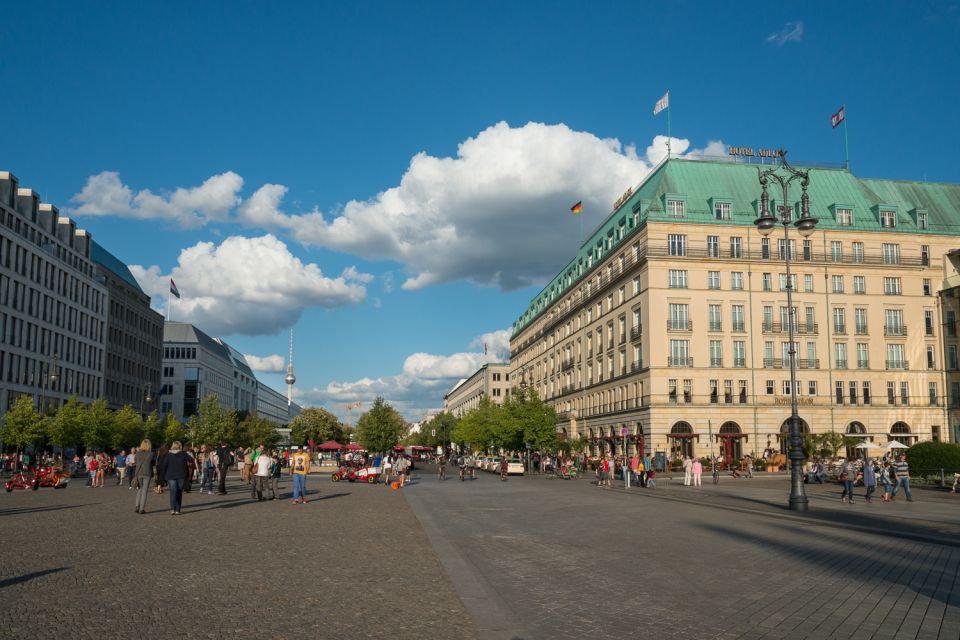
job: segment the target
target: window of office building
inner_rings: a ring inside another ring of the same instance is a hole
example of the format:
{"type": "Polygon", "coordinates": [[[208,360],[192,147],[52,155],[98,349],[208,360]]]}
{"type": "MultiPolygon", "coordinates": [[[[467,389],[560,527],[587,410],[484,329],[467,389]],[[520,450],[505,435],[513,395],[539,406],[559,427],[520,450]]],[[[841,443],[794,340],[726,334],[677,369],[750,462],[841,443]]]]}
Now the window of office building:
{"type": "Polygon", "coordinates": [[[720,271],[708,271],[708,289],[720,289],[720,271]]]}
{"type": "Polygon", "coordinates": [[[729,241],[730,243],[730,258],[742,258],[742,237],[730,237],[729,241]]]}
{"type": "Polygon", "coordinates": [[[833,316],[834,332],[837,333],[842,334],[846,333],[845,322],[845,309],[840,307],[833,309],[833,316]]]}
{"type": "Polygon", "coordinates": [[[860,369],[869,369],[869,345],[866,343],[857,343],[856,347],[857,351],[857,367],[860,369]]]}
{"type": "Polygon", "coordinates": [[[772,291],[772,273],[762,273],[762,291],[772,291]]]}
{"type": "Polygon", "coordinates": [[[896,214],[894,211],[886,210],[880,210],[880,219],[881,227],[886,228],[896,228],[896,214]]]}
{"type": "Polygon", "coordinates": [[[732,316],[732,331],[741,332],[745,330],[745,306],[741,304],[735,304],[731,306],[732,316]]]}
{"type": "Polygon", "coordinates": [[[739,340],[735,340],[733,343],[733,349],[734,367],[746,367],[745,348],[745,341],[739,340]]]}
{"type": "Polygon", "coordinates": [[[841,342],[834,345],[835,351],[835,368],[840,369],[847,369],[847,344],[841,342]]]}
{"type": "Polygon", "coordinates": [[[830,241],[830,250],[831,260],[834,262],[842,262],[842,241],[830,241]]]}
{"type": "Polygon", "coordinates": [[[899,244],[891,243],[882,243],[882,252],[884,264],[899,264],[900,260],[900,249],[899,244]]]}
{"type": "Polygon", "coordinates": [[[743,272],[731,272],[731,289],[736,290],[743,290],[743,272]]]}
{"type": "Polygon", "coordinates": [[[669,269],[669,288],[687,288],[687,270],[669,269]]]}
{"type": "Polygon", "coordinates": [[[719,236],[713,235],[707,235],[707,253],[708,257],[719,257],[719,236]]]}
{"type": "Polygon", "coordinates": [[[766,380],[766,395],[775,395],[775,380],[766,380]]]}
{"type": "Polygon", "coordinates": [[[887,369],[903,369],[905,365],[905,352],[903,344],[887,344],[887,369]]]}
{"type": "Polygon", "coordinates": [[[667,214],[672,217],[679,218],[685,217],[685,203],[683,200],[671,199],[667,199],[667,214]]]}
{"type": "Polygon", "coordinates": [[[722,331],[721,310],[721,304],[708,304],[708,331],[722,331]]]}
{"type": "Polygon", "coordinates": [[[710,367],[722,367],[722,341],[718,340],[710,340],[710,367]]]}
{"type": "Polygon", "coordinates": [[[854,262],[859,263],[864,263],[864,242],[852,242],[852,257],[854,262]]]}
{"type": "Polygon", "coordinates": [[[834,293],[844,293],[844,279],[842,275],[831,275],[832,291],[834,293]]]}
{"type": "Polygon", "coordinates": [[[855,294],[866,294],[865,281],[865,276],[853,276],[853,285],[855,294]]]}
{"type": "Polygon", "coordinates": [[[898,277],[884,277],[884,293],[887,295],[901,295],[901,279],[898,277]]]}
{"type": "Polygon", "coordinates": [[[923,279],[922,284],[923,291],[923,295],[928,296],[932,295],[932,288],[930,279],[923,279]]]}
{"type": "Polygon", "coordinates": [[[686,256],[687,239],[686,235],[678,234],[668,234],[668,245],[669,255],[674,256],[686,256]]]}
{"type": "Polygon", "coordinates": [[[857,335],[865,335],[868,333],[867,320],[867,308],[855,308],[855,330],[857,335]]]}
{"type": "Polygon", "coordinates": [[[814,292],[814,282],[812,274],[804,274],[804,292],[814,292]]]}

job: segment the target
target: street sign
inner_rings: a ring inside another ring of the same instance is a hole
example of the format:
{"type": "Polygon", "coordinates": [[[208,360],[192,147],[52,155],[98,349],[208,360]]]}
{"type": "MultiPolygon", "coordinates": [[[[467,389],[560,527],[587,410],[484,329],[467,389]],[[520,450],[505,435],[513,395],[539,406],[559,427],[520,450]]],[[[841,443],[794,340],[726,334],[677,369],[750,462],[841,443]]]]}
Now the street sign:
{"type": "Polygon", "coordinates": [[[431,434],[434,438],[436,435],[436,431],[434,428],[431,432],[431,434]]]}
{"type": "Polygon", "coordinates": [[[528,450],[532,448],[532,446],[530,442],[528,440],[526,443],[525,441],[525,446],[528,450]]]}

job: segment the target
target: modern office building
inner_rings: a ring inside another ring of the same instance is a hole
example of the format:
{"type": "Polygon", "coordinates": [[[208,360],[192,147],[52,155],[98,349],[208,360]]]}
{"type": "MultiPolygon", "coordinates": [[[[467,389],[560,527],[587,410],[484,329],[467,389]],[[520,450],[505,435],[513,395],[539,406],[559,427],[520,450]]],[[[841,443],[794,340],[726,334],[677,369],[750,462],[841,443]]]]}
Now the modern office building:
{"type": "Polygon", "coordinates": [[[106,355],[104,363],[104,395],[110,408],[116,410],[128,404],[146,415],[156,407],[156,399],[160,386],[164,320],[162,315],[150,308],[150,298],[141,288],[126,265],[96,242],[91,243],[91,259],[94,263],[97,280],[107,286],[109,299],[106,338],[106,355]]]}
{"type": "MultiPolygon", "coordinates": [[[[956,370],[956,349],[944,348],[943,333],[940,289],[946,276],[947,254],[957,247],[960,228],[960,185],[859,178],[846,169],[809,168],[809,199],[818,224],[811,237],[784,240],[782,229],[763,238],[754,225],[761,193],[757,165],[736,162],[671,159],[663,162],[618,202],[564,269],[538,294],[514,324],[511,341],[511,374],[517,384],[531,385],[561,414],[560,426],[568,436],[588,438],[594,451],[621,451],[625,427],[628,447],[674,454],[722,454],[728,458],[785,447],[790,404],[789,327],[794,326],[800,423],[804,433],[834,432],[874,444],[950,438],[945,370],[956,370]],[[787,309],[785,255],[790,254],[795,308],[787,309]]],[[[799,215],[800,187],[785,205],[795,221],[799,215]]],[[[783,211],[782,194],[770,191],[774,211],[783,211]]]]}
{"type": "Polygon", "coordinates": [[[300,413],[300,407],[295,403],[288,404],[288,399],[286,395],[273,389],[262,382],[258,382],[257,389],[257,411],[258,415],[273,422],[281,427],[286,427],[291,419],[300,413]]]}
{"type": "Polygon", "coordinates": [[[107,318],[107,287],[98,281],[91,257],[92,238],[86,230],[78,229],[72,219],[60,216],[57,207],[40,202],[37,194],[31,189],[19,188],[17,178],[9,172],[0,172],[0,411],[6,411],[22,394],[34,397],[38,407],[53,409],[73,395],[86,402],[99,398],[104,392],[104,364],[107,318]]]}
{"type": "Polygon", "coordinates": [[[498,404],[502,404],[510,392],[510,363],[492,363],[481,366],[472,376],[458,382],[444,397],[444,411],[461,418],[468,411],[479,406],[480,400],[485,396],[498,404]]]}

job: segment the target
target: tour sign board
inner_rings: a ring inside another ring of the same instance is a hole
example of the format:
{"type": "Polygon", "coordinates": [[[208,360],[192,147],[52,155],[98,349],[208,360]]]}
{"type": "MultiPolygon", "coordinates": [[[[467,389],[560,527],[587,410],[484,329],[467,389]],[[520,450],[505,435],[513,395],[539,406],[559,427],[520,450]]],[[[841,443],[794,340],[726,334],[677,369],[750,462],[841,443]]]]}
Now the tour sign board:
{"type": "Polygon", "coordinates": [[[771,158],[782,157],[785,153],[783,149],[742,147],[728,146],[728,155],[736,157],[756,157],[771,158]]]}

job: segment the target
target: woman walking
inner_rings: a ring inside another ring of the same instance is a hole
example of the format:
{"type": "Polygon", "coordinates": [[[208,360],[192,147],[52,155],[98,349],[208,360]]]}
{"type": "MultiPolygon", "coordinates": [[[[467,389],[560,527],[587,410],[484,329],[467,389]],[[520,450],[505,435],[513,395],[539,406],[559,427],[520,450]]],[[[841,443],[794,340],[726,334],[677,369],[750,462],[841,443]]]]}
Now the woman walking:
{"type": "Polygon", "coordinates": [[[691,469],[693,477],[693,486],[701,487],[702,485],[701,481],[703,469],[702,463],[699,458],[695,458],[691,465],[691,469]]]}
{"type": "MultiPolygon", "coordinates": [[[[156,460],[155,469],[159,470],[160,466],[163,462],[163,461],[169,453],[169,448],[164,442],[160,447],[156,455],[156,460]]],[[[161,472],[157,471],[155,478],[155,492],[158,494],[162,494],[167,483],[161,472]]]]}
{"type": "Polygon", "coordinates": [[[174,441],[168,453],[158,465],[158,475],[164,478],[170,489],[170,497],[171,515],[179,515],[181,511],[183,489],[189,477],[189,462],[187,454],[182,449],[180,441],[174,441]]]}
{"type": "Polygon", "coordinates": [[[887,460],[884,460],[879,476],[879,482],[883,485],[884,491],[882,499],[883,502],[888,502],[893,489],[893,473],[892,468],[887,460]]]}
{"type": "Polygon", "coordinates": [[[140,514],[144,514],[145,510],[147,497],[154,473],[154,454],[152,450],[152,442],[148,439],[144,439],[141,443],[136,454],[136,460],[133,475],[133,480],[137,490],[135,504],[135,511],[140,514]]]}
{"type": "Polygon", "coordinates": [[[205,489],[212,495],[216,468],[215,459],[215,455],[212,447],[209,448],[205,445],[201,445],[200,459],[197,463],[202,471],[201,480],[201,496],[205,489]]]}
{"type": "Polygon", "coordinates": [[[866,458],[864,462],[863,472],[862,473],[864,486],[866,491],[865,499],[868,503],[872,502],[872,495],[876,489],[877,482],[876,471],[873,460],[870,458],[866,458]]]}
{"type": "Polygon", "coordinates": [[[842,497],[842,502],[851,504],[854,502],[853,497],[853,487],[857,474],[857,470],[854,461],[847,459],[842,466],[839,479],[843,487],[842,497]]]}

